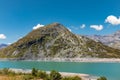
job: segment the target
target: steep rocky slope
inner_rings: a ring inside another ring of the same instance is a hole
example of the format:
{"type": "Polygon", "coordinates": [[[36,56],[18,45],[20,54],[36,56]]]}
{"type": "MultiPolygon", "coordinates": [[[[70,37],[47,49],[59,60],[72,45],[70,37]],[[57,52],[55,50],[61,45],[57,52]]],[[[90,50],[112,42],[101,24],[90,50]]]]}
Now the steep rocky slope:
{"type": "Polygon", "coordinates": [[[113,57],[118,58],[120,57],[120,52],[119,50],[108,47],[99,42],[96,42],[90,39],[83,36],[79,36],[72,33],[62,25],[58,23],[52,23],[54,24],[50,24],[35,30],[34,30],[24,37],[16,42],[12,44],[6,48],[0,50],[0,57],[14,58],[25,59],[34,59],[51,58],[71,58],[88,57],[99,57],[103,58],[104,57],[109,58],[113,57]]]}
{"type": "Polygon", "coordinates": [[[120,31],[118,31],[110,35],[100,36],[102,35],[98,35],[86,36],[98,42],[99,41],[108,46],[118,49],[120,49],[120,31]]]}

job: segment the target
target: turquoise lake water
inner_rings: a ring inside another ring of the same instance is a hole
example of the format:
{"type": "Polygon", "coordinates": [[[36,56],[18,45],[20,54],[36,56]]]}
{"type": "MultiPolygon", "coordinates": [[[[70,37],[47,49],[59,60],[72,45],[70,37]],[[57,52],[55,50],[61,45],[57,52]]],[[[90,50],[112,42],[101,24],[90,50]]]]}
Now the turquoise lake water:
{"type": "Polygon", "coordinates": [[[120,80],[120,63],[88,63],[84,62],[86,63],[82,62],[52,62],[36,61],[0,61],[0,68],[11,68],[26,69],[32,69],[33,67],[39,69],[48,71],[53,70],[55,70],[63,72],[67,72],[82,73],[89,74],[95,76],[103,76],[107,77],[108,80],[120,80]]]}

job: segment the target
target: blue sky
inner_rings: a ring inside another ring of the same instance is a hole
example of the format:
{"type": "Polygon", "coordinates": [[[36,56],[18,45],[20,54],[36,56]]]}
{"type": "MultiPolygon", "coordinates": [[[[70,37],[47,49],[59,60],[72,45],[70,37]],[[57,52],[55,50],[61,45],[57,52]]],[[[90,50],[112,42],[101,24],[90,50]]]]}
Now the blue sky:
{"type": "Polygon", "coordinates": [[[72,30],[73,33],[85,35],[90,35],[97,34],[104,35],[113,33],[118,30],[120,30],[120,17],[119,19],[120,13],[120,0],[0,0],[0,43],[12,43],[16,41],[20,38],[24,36],[28,33],[33,30],[33,27],[39,24],[46,25],[54,22],[58,22],[63,24],[64,25],[68,28],[72,30]]]}

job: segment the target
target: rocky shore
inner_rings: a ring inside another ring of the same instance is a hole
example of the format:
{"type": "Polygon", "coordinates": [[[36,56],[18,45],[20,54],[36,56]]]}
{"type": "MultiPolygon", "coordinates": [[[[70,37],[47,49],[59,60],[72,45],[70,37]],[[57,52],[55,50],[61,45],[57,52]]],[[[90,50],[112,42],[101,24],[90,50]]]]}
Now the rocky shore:
{"type": "MultiPolygon", "coordinates": [[[[26,60],[24,61],[43,61],[50,62],[48,61],[61,62],[116,62],[120,63],[120,59],[118,58],[40,58],[40,59],[26,60]]],[[[19,62],[19,59],[9,59],[12,60],[18,60],[19,62]]]]}
{"type": "Polygon", "coordinates": [[[26,59],[28,60],[24,59],[10,58],[0,58],[0,61],[9,61],[7,60],[14,61],[43,61],[50,62],[48,61],[61,62],[116,62],[120,63],[120,58],[46,58],[32,59],[26,59]]]}
{"type": "MultiPolygon", "coordinates": [[[[49,61],[62,62],[120,62],[120,59],[118,58],[46,58],[42,59],[38,59],[35,61],[49,61]]],[[[28,61],[29,61],[29,60],[28,59],[28,61]]]]}

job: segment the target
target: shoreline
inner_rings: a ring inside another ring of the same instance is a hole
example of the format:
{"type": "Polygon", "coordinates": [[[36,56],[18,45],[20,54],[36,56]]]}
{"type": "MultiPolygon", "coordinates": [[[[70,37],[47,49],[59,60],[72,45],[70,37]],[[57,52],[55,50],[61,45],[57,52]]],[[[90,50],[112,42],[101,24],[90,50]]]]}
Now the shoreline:
{"type": "Polygon", "coordinates": [[[100,62],[111,63],[115,63],[113,62],[117,63],[120,63],[120,58],[49,58],[35,59],[31,59],[33,60],[29,59],[24,60],[12,58],[0,58],[0,61],[9,61],[7,60],[12,61],[39,61],[52,62],[100,62]]]}
{"type": "Polygon", "coordinates": [[[103,62],[108,63],[106,62],[110,63],[109,62],[113,63],[111,62],[115,63],[114,62],[120,63],[120,59],[112,58],[53,58],[51,59],[45,59],[31,60],[24,60],[27,61],[42,61],[51,62],[49,61],[58,62],[103,62]]]}
{"type": "MultiPolygon", "coordinates": [[[[98,77],[87,74],[80,73],[76,73],[66,72],[58,72],[62,75],[60,76],[67,77],[72,76],[70,77],[74,76],[78,76],[82,78],[82,80],[97,80],[98,77]]],[[[20,73],[18,72],[25,73],[31,73],[32,70],[30,69],[22,69],[10,68],[9,70],[16,72],[14,73],[20,73]]],[[[50,71],[44,71],[48,74],[50,74],[50,71]]]]}

